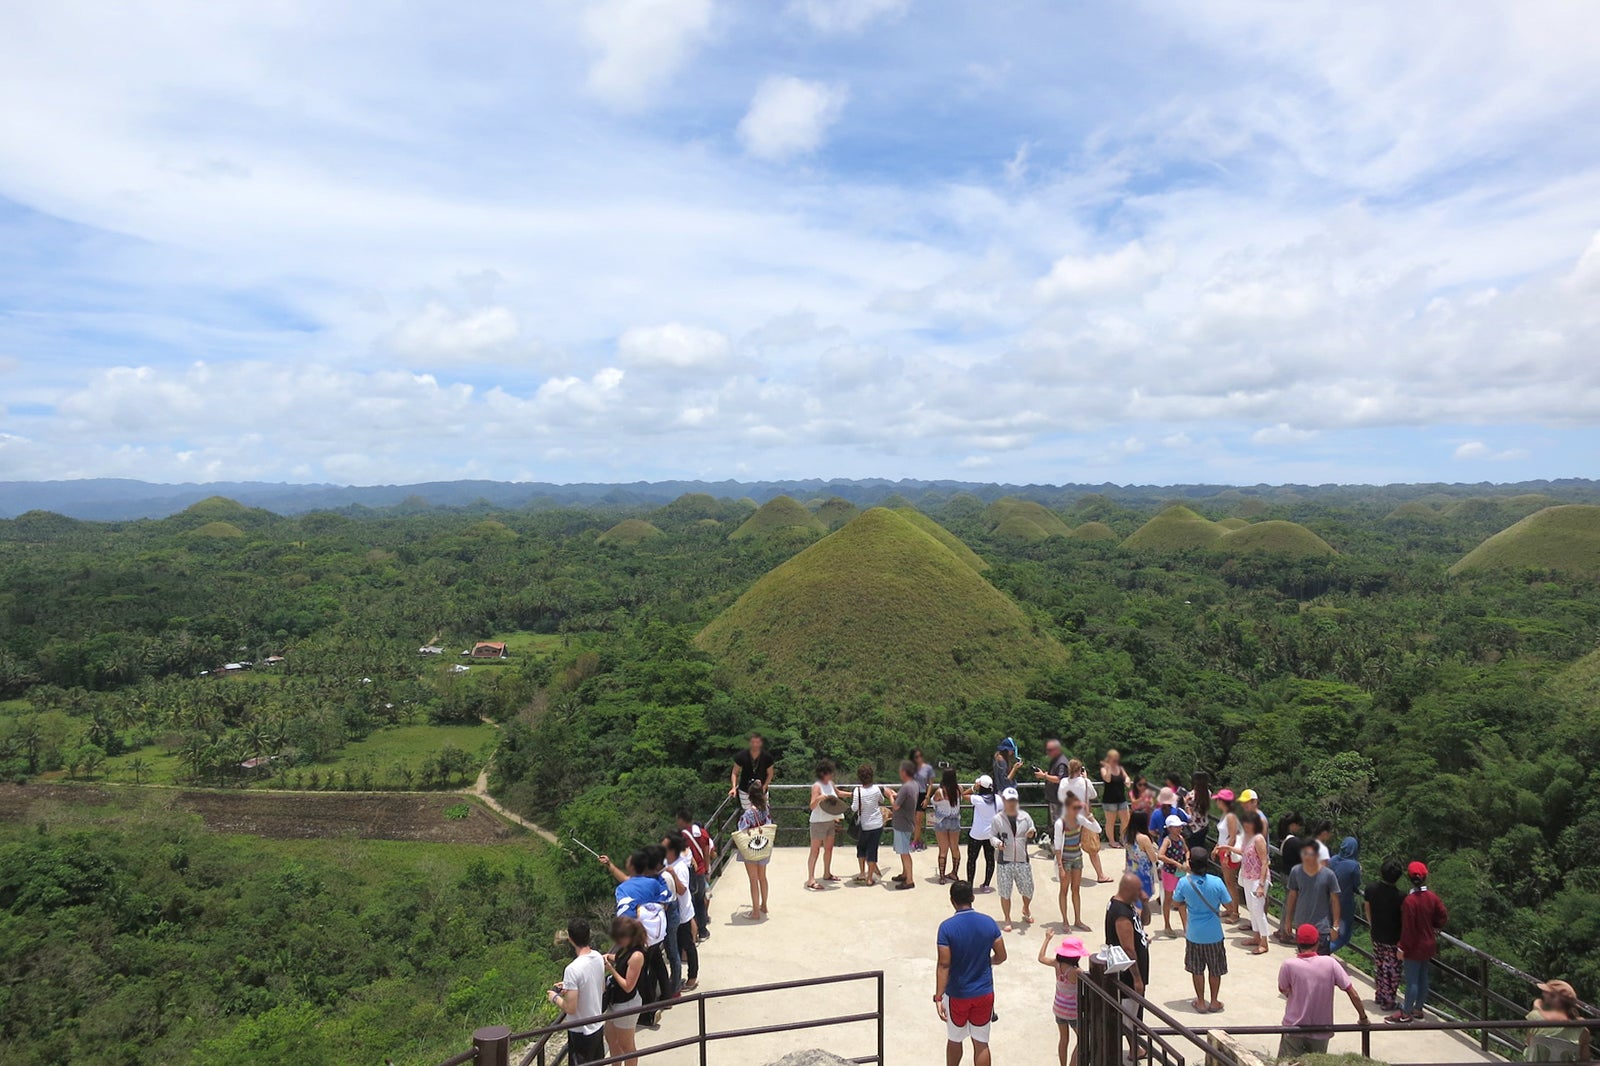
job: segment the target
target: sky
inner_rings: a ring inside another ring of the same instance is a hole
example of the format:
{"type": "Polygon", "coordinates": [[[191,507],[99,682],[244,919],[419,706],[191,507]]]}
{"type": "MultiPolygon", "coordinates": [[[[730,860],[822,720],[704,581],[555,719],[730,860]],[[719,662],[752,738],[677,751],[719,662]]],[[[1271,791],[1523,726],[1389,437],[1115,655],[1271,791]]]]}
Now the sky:
{"type": "Polygon", "coordinates": [[[0,6],[0,481],[122,475],[156,481],[254,480],[372,484],[460,478],[570,482],[681,478],[906,477],[1038,483],[1470,482],[1600,475],[1600,19],[1579,2],[1111,3],[1068,0],[472,0],[461,4],[23,0],[0,6]]]}

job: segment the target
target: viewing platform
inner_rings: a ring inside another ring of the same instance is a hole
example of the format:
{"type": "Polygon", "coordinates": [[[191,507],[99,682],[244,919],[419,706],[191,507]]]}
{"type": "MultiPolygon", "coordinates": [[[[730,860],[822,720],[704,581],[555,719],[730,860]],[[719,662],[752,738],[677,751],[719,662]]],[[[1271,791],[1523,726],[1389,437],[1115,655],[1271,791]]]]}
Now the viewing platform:
{"type": "MultiPolygon", "coordinates": [[[[947,886],[933,882],[937,851],[916,853],[917,888],[908,891],[831,882],[822,892],[804,889],[806,849],[781,846],[769,865],[770,914],[764,921],[750,921],[748,884],[741,864],[732,861],[713,888],[711,939],[700,946],[700,992],[877,969],[884,970],[886,1058],[891,1063],[942,1063],[946,1033],[933,1004],[937,925],[952,913],[947,886]]],[[[1052,862],[1034,858],[1034,921],[1005,936],[1009,959],[995,971],[997,1014],[990,1045],[997,1062],[1054,1063],[1058,1029],[1052,1014],[1053,974],[1036,960],[1043,939],[1062,936],[1052,862]]],[[[1278,968],[1294,948],[1275,944],[1267,955],[1252,956],[1229,935],[1228,972],[1221,989],[1224,1012],[1201,1015],[1194,1009],[1191,979],[1183,968],[1184,940],[1162,938],[1159,914],[1154,921],[1149,998],[1191,1029],[1280,1025],[1284,1006],[1276,984],[1278,968]]],[[[735,1029],[875,1011],[876,989],[864,981],[705,1002],[706,1025],[712,1029],[735,1029]]],[[[772,1062],[790,1051],[820,1047],[847,1058],[872,1055],[876,1039],[876,1022],[861,1022],[824,1029],[771,1033],[710,1046],[707,1062],[735,1066],[772,1062]]],[[[1368,976],[1351,968],[1372,1022],[1372,1057],[1399,1064],[1501,1061],[1461,1034],[1413,1030],[1383,1023],[1368,976]]],[[[1092,951],[1103,944],[1104,913],[1115,883],[1096,884],[1087,868],[1082,915],[1093,931],[1079,934],[1092,951]]],[[[697,1006],[666,1011],[659,1032],[639,1031],[640,1048],[693,1036],[699,1025],[697,1006]]],[[[854,847],[841,836],[833,872],[846,879],[856,872],[854,847]]],[[[1269,1060],[1276,1055],[1276,1036],[1244,1036],[1237,1040],[1269,1060]]],[[[699,1063],[699,1051],[692,1046],[650,1057],[652,1063],[699,1063]]],[[[1329,1051],[1360,1053],[1360,1034],[1337,1034],[1329,1051]]],[[[976,909],[1002,920],[998,892],[977,896],[976,909]]],[[[1101,853],[1108,876],[1122,873],[1123,852],[1108,848],[1101,853]]],[[[1335,1002],[1335,1022],[1352,1024],[1357,1018],[1342,994],[1335,1002]]],[[[881,856],[885,873],[897,872],[898,861],[886,845],[881,856]]],[[[1021,916],[1020,896],[1013,900],[1013,918],[1021,916]]]]}

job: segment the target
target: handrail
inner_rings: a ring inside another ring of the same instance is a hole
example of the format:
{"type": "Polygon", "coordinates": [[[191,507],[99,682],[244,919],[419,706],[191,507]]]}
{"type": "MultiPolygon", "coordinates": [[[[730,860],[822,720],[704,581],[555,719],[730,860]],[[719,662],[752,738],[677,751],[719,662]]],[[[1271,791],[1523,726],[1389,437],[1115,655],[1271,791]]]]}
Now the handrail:
{"type": "MultiPolygon", "coordinates": [[[[705,1061],[705,1047],[711,1043],[745,1037],[877,1021],[877,1054],[851,1060],[883,1066],[885,1045],[885,973],[879,970],[793,980],[680,995],[670,1000],[621,1008],[591,1017],[564,1017],[557,1023],[517,1033],[500,1026],[474,1032],[474,1050],[456,1055],[439,1066],[510,1066],[510,1044],[534,1041],[519,1060],[519,1066],[542,1062],[551,1037],[584,1026],[651,1013],[664,1009],[695,1006],[699,1017],[697,1034],[595,1061],[590,1066],[608,1066],[628,1059],[643,1058],[693,1045],[701,1047],[701,1062],[705,1061]],[[877,1010],[852,1014],[727,1030],[707,1030],[705,1004],[712,1001],[785,990],[862,981],[874,981],[877,987],[877,1010]]],[[[563,1047],[556,1061],[567,1053],[563,1047]]]]}

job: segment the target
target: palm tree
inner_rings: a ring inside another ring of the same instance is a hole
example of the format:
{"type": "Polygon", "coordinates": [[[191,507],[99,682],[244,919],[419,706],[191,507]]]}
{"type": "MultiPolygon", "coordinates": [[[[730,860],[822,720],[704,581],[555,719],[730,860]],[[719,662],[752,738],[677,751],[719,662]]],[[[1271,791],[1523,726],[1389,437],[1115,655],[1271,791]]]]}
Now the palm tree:
{"type": "Polygon", "coordinates": [[[144,776],[149,772],[149,765],[143,757],[136,756],[129,763],[127,768],[136,785],[142,784],[144,776]]]}

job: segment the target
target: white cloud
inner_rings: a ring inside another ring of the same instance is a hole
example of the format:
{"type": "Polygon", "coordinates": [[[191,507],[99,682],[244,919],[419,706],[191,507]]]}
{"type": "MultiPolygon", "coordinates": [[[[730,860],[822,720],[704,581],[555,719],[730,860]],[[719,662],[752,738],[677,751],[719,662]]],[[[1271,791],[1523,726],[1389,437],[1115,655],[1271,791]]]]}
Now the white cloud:
{"type": "Polygon", "coordinates": [[[1030,142],[1022,140],[1014,153],[1006,162],[1004,166],[1004,173],[1007,181],[1014,184],[1026,177],[1029,166],[1032,147],[1030,142]]]}
{"type": "Polygon", "coordinates": [[[903,16],[911,8],[911,0],[790,0],[787,10],[802,17],[818,30],[826,33],[855,32],[878,19],[895,19],[903,16]]]}
{"type": "Polygon", "coordinates": [[[716,330],[673,322],[653,327],[638,327],[627,330],[620,336],[617,346],[618,357],[625,365],[647,369],[700,370],[721,366],[729,358],[731,347],[728,337],[716,330]]]}
{"type": "Polygon", "coordinates": [[[1056,260],[1048,274],[1037,283],[1036,290],[1040,297],[1047,300],[1138,291],[1148,286],[1174,266],[1174,257],[1168,249],[1148,250],[1140,240],[1134,240],[1111,252],[1085,256],[1067,255],[1056,260]]]}
{"type": "Polygon", "coordinates": [[[389,344],[398,355],[408,359],[445,362],[464,359],[469,360],[503,355],[521,333],[516,315],[506,306],[491,306],[457,312],[438,302],[430,302],[419,313],[401,322],[389,336],[389,344]]]}
{"type": "Polygon", "coordinates": [[[848,90],[843,86],[785,76],[767,78],[758,88],[737,130],[739,139],[749,154],[757,158],[775,162],[813,153],[821,146],[828,130],[838,119],[848,98],[848,90]]]}
{"type": "Polygon", "coordinates": [[[640,106],[672,78],[709,33],[713,10],[711,0],[585,0],[586,9],[581,21],[584,34],[598,55],[588,73],[588,86],[595,95],[613,106],[630,108],[640,106]]]}
{"type": "Polygon", "coordinates": [[[1529,450],[1521,448],[1506,449],[1497,451],[1481,441],[1469,441],[1461,444],[1454,450],[1453,457],[1459,461],[1515,462],[1529,458],[1531,454],[1529,450]]]}
{"type": "Polygon", "coordinates": [[[1251,443],[1258,446],[1283,446],[1301,444],[1318,437],[1318,431],[1297,428],[1284,421],[1258,430],[1251,435],[1251,443]]]}

